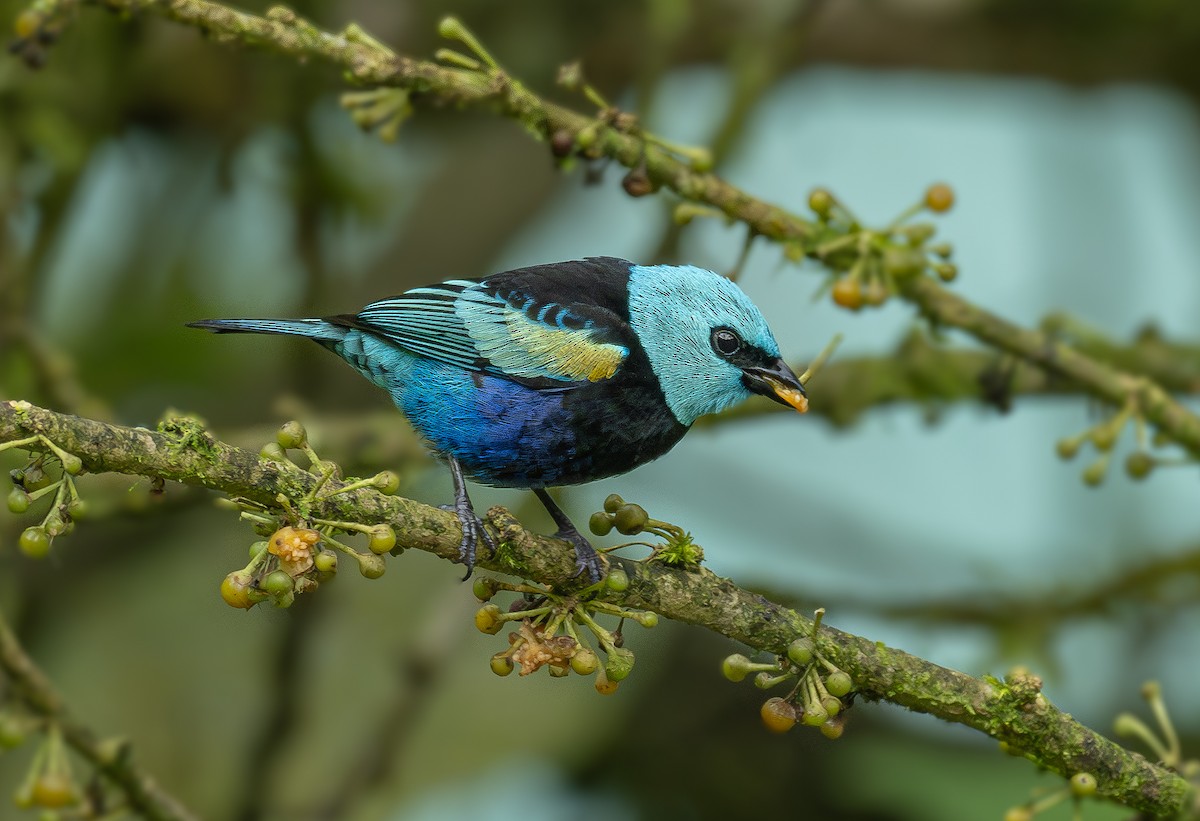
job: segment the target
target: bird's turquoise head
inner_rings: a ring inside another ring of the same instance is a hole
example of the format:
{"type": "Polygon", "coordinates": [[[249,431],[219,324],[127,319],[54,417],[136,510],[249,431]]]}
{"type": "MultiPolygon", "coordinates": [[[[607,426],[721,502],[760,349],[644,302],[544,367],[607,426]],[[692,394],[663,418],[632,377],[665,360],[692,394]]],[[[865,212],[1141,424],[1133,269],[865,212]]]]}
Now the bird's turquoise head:
{"type": "Polygon", "coordinates": [[[672,413],[681,424],[690,426],[699,416],[720,411],[757,393],[805,412],[808,403],[799,379],[780,357],[779,348],[761,312],[732,280],[696,266],[653,266],[631,266],[629,284],[630,325],[643,346],[672,413]]]}

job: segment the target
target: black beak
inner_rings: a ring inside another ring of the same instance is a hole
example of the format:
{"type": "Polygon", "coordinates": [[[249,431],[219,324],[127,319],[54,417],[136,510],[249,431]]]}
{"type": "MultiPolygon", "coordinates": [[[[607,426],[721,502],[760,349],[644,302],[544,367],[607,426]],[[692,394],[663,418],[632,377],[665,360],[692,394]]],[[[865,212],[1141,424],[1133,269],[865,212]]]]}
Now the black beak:
{"type": "Polygon", "coordinates": [[[794,408],[803,414],[808,408],[808,401],[805,390],[799,379],[791,369],[781,358],[766,367],[748,367],[743,369],[743,382],[750,391],[763,395],[777,402],[794,408]]]}

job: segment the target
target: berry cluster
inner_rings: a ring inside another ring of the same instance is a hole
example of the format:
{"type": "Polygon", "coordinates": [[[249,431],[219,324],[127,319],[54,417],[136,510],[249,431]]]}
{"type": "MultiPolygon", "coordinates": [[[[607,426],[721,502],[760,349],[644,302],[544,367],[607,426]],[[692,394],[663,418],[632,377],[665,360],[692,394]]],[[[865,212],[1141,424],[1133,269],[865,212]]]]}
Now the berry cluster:
{"type": "Polygon", "coordinates": [[[613,694],[633,669],[635,655],[624,646],[622,627],[625,619],[634,620],[648,629],[658,624],[658,615],[652,612],[627,610],[595,598],[607,589],[618,593],[629,585],[628,575],[619,568],[613,568],[604,581],[572,596],[560,596],[545,588],[524,584],[512,584],[488,577],[477,578],[472,592],[485,604],[475,614],[475,625],[481,632],[491,635],[499,633],[510,621],[518,628],[508,635],[509,647],[491,656],[490,667],[497,675],[506,676],[519,666],[521,676],[529,675],[545,666],[552,677],[567,677],[571,671],[581,675],[595,675],[594,686],[598,693],[613,694]],[[504,611],[491,601],[500,590],[521,594],[504,611]],[[621,620],[616,630],[610,631],[598,624],[593,615],[617,616],[621,620]],[[595,637],[605,657],[604,665],[577,626],[582,626],[595,637]]]}
{"type": "Polygon", "coordinates": [[[79,457],[64,451],[43,435],[35,436],[2,444],[0,449],[31,447],[45,448],[44,452],[35,456],[23,467],[11,471],[10,476],[13,486],[6,497],[7,509],[15,515],[25,514],[38,500],[48,497],[52,500],[40,524],[27,527],[21,534],[18,542],[20,550],[30,558],[42,558],[48,555],[53,538],[72,532],[76,521],[87,514],[87,504],[79,496],[75,478],[83,472],[83,464],[79,457]]]}
{"type": "Polygon", "coordinates": [[[906,209],[883,229],[868,229],[829,190],[818,188],[810,193],[808,205],[815,215],[820,233],[815,244],[788,246],[788,256],[798,260],[810,255],[821,261],[833,272],[825,283],[835,303],[850,310],[882,305],[896,292],[901,282],[930,270],[944,281],[951,281],[957,277],[957,268],[950,260],[953,250],[948,243],[928,244],[936,231],[930,223],[907,223],[911,218],[922,212],[944,213],[954,205],[954,192],[948,185],[938,183],[929,187],[920,201],[906,209]]]}
{"type": "Polygon", "coordinates": [[[1157,467],[1181,464],[1193,464],[1192,460],[1166,458],[1149,453],[1149,445],[1162,446],[1169,444],[1169,439],[1157,433],[1154,437],[1148,437],[1146,421],[1135,402],[1130,401],[1107,418],[1076,435],[1060,439],[1056,444],[1056,453],[1064,460],[1073,459],[1085,445],[1091,445],[1097,453],[1096,457],[1083,471],[1081,476],[1084,483],[1093,487],[1101,485],[1106,477],[1112,458],[1112,453],[1125,429],[1132,425],[1135,438],[1135,449],[1126,456],[1124,466],[1126,474],[1134,480],[1143,480],[1157,467]]]}
{"type": "Polygon", "coordinates": [[[693,540],[692,535],[676,525],[651,518],[641,505],[626,502],[619,494],[611,494],[604,500],[604,510],[594,513],[589,520],[589,528],[594,535],[607,536],[614,528],[622,535],[652,534],[663,540],[662,544],[640,541],[629,542],[607,549],[606,552],[634,545],[649,547],[652,553],[645,561],[658,562],[666,566],[682,568],[695,568],[704,560],[703,548],[693,540]]]}
{"type": "Polygon", "coordinates": [[[853,681],[849,675],[817,652],[814,639],[824,613],[822,608],[815,613],[812,634],[795,639],[787,648],[786,655],[777,657],[773,662],[756,663],[742,654],[732,654],[722,661],[722,674],[731,681],[740,682],[753,672],[755,685],[761,689],[769,689],[795,678],[795,684],[786,696],[769,698],[761,707],[760,714],[765,727],[772,732],[785,733],[798,723],[818,727],[823,736],[835,740],[843,734],[847,719],[847,710],[852,702],[853,681]]]}
{"type": "Polygon", "coordinates": [[[103,795],[86,793],[75,781],[61,730],[57,724],[7,712],[0,712],[0,754],[25,742],[30,730],[41,730],[44,735],[32,758],[25,776],[13,794],[13,801],[20,809],[40,809],[39,818],[45,821],[57,821],[64,817],[60,810],[70,810],[72,817],[100,817],[94,805],[103,801],[103,795]]]}
{"type": "Polygon", "coordinates": [[[394,471],[384,471],[369,478],[337,481],[339,470],[336,464],[319,458],[308,441],[307,432],[300,423],[292,421],[280,427],[275,441],[263,447],[260,456],[265,459],[292,464],[286,451],[301,450],[309,461],[309,471],[320,477],[311,492],[296,502],[281,496],[277,501],[283,512],[282,518],[264,506],[246,499],[232,499],[229,503],[267,539],[251,544],[249,564],[225,576],[220,587],[222,597],[230,606],[246,609],[267,600],[279,608],[291,607],[297,594],[310,591],[337,574],[339,552],[353,559],[364,578],[380,578],[386,570],[383,554],[399,555],[395,530],[386,523],[366,524],[325,520],[310,514],[313,503],[337,494],[369,487],[387,495],[394,495],[400,488],[400,478],[394,471]],[[367,536],[367,551],[359,551],[341,542],[334,534],[361,534],[367,536]],[[332,481],[337,486],[326,491],[332,481]]]}

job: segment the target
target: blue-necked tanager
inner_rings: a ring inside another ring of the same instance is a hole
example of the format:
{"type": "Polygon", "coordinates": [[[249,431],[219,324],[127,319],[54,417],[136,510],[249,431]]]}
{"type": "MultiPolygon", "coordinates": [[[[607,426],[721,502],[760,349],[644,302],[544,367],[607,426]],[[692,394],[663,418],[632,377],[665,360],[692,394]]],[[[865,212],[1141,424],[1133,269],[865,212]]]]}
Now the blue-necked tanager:
{"type": "Polygon", "coordinates": [[[617,258],[599,257],[516,269],[476,279],[457,279],[415,289],[371,303],[357,313],[306,319],[215,319],[190,323],[213,331],[302,335],[333,351],[388,394],[435,454],[449,465],[454,483],[456,513],[462,525],[460,558],[471,573],[479,538],[494,551],[495,543],[472,508],[463,477],[494,486],[532,489],[559,527],[557,536],[575,545],[577,570],[598,581],[603,571],[596,551],[546,493],[548,487],[582,483],[621,474],[658,457],[675,445],[701,415],[715,413],[758,393],[803,412],[808,404],[802,383],[784,361],[762,313],[730,279],[691,265],[637,265],[617,258]]]}

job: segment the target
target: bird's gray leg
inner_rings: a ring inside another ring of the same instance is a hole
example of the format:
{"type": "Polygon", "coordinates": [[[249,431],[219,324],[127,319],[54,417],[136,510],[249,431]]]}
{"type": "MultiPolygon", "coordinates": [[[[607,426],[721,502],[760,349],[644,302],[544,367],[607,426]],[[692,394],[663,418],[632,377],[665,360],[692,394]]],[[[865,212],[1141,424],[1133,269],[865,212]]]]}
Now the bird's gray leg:
{"type": "Polygon", "coordinates": [[[576,554],[576,570],[574,575],[578,576],[586,570],[591,581],[598,582],[603,578],[603,561],[587,539],[579,532],[567,516],[554,502],[545,489],[533,488],[535,493],[559,528],[554,537],[570,542],[574,546],[576,554]]]}
{"type": "Polygon", "coordinates": [[[460,522],[462,530],[462,538],[459,549],[459,560],[468,567],[463,582],[471,577],[475,562],[477,542],[482,539],[493,555],[497,549],[495,541],[475,512],[466,489],[466,484],[461,467],[455,458],[447,457],[453,481],[455,497],[453,508],[460,522]]]}

